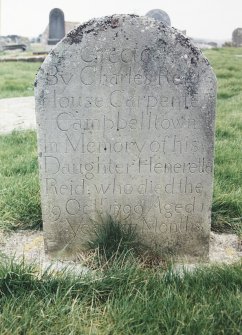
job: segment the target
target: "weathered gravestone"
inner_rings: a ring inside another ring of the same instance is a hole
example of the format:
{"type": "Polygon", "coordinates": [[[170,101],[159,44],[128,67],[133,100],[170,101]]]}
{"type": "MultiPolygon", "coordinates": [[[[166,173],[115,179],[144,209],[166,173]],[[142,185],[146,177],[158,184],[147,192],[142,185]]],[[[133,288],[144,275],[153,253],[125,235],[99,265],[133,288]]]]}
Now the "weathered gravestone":
{"type": "Polygon", "coordinates": [[[135,226],[140,240],[163,253],[169,252],[177,256],[206,257],[208,253],[213,171],[214,130],[216,82],[214,74],[208,62],[197,48],[186,38],[175,30],[147,17],[138,17],[131,15],[117,15],[96,20],[92,20],[70,32],[45,60],[38,74],[36,82],[36,103],[42,206],[46,251],[53,255],[60,253],[70,255],[85,247],[93,227],[93,221],[106,214],[135,226]]]}
{"type": "Polygon", "coordinates": [[[65,35],[65,27],[64,14],[62,10],[58,8],[55,8],[51,10],[49,16],[49,33],[48,44],[50,45],[54,45],[58,43],[65,35]]]}
{"type": "Polygon", "coordinates": [[[234,30],[232,34],[232,41],[234,45],[234,46],[238,47],[242,46],[242,28],[238,28],[234,30]]]}
{"type": "Polygon", "coordinates": [[[146,16],[153,18],[169,26],[171,26],[171,21],[169,16],[165,11],[158,9],[154,9],[147,12],[146,16]]]}

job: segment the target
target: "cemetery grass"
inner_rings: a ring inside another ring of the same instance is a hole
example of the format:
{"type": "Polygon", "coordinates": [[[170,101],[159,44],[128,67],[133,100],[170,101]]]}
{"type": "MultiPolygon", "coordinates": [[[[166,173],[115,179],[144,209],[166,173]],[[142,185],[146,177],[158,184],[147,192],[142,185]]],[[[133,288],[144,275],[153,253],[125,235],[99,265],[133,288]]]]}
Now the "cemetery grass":
{"type": "Polygon", "coordinates": [[[240,263],[230,266],[205,268],[197,270],[193,273],[185,272],[183,276],[179,276],[169,268],[164,269],[158,268],[154,269],[146,268],[132,258],[132,254],[125,253],[120,255],[112,265],[104,270],[87,274],[79,278],[65,272],[54,276],[49,270],[40,275],[32,266],[28,266],[23,262],[17,265],[12,261],[0,261],[0,333],[4,335],[71,334],[126,335],[157,334],[172,335],[177,334],[196,335],[213,335],[217,334],[240,335],[242,330],[242,268],[240,263]]]}
{"type": "MultiPolygon", "coordinates": [[[[236,232],[241,234],[242,230],[242,176],[241,172],[242,160],[241,151],[242,121],[242,58],[236,55],[242,56],[242,48],[223,48],[206,51],[205,55],[207,56],[215,71],[218,81],[218,94],[216,128],[215,169],[213,204],[212,211],[212,230],[220,232],[236,232]]],[[[37,168],[36,137],[34,132],[28,131],[26,132],[15,132],[11,135],[0,136],[0,227],[7,229],[40,227],[41,223],[41,217],[37,168]]],[[[0,82],[2,96],[15,96],[25,94],[33,94],[32,88],[35,75],[38,65],[34,63],[26,63],[17,62],[13,63],[0,63],[0,73],[5,73],[0,82]],[[11,78],[17,81],[20,85],[6,86],[6,78],[11,78]]]]}
{"type": "Polygon", "coordinates": [[[6,98],[28,96],[34,96],[34,83],[35,75],[40,67],[41,63],[21,62],[0,62],[0,98],[6,98]]]}
{"type": "Polygon", "coordinates": [[[0,229],[8,230],[19,229],[30,229],[39,228],[41,225],[41,214],[39,188],[39,181],[37,171],[36,142],[36,135],[34,131],[27,131],[25,132],[12,132],[12,134],[4,136],[0,136],[0,221],[0,229]]]}
{"type": "Polygon", "coordinates": [[[218,87],[215,144],[215,159],[214,182],[214,189],[212,211],[212,229],[219,232],[224,232],[234,230],[242,233],[242,175],[241,171],[242,163],[242,72],[242,48],[223,48],[206,51],[206,55],[214,69],[217,77],[218,87]]]}

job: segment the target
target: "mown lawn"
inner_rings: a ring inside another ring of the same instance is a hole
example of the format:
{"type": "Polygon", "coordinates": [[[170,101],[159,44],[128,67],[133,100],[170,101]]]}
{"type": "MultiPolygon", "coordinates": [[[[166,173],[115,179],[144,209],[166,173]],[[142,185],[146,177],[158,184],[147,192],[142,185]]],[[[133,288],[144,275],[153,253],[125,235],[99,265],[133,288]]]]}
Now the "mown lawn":
{"type": "Polygon", "coordinates": [[[4,136],[0,136],[0,222],[0,228],[5,229],[25,229],[38,228],[41,224],[41,214],[40,201],[39,186],[36,141],[36,133],[33,131],[24,131],[22,132],[13,132],[12,134],[4,136]]]}
{"type": "Polygon", "coordinates": [[[19,62],[0,62],[0,98],[7,98],[25,96],[34,96],[34,81],[35,75],[40,67],[41,63],[19,62]]]}
{"type": "Polygon", "coordinates": [[[215,165],[213,206],[212,210],[213,214],[213,218],[212,223],[213,229],[220,231],[230,230],[231,228],[242,231],[242,150],[242,48],[225,48],[206,51],[205,54],[209,60],[215,71],[218,82],[217,116],[216,120],[215,165]]]}
{"type": "Polygon", "coordinates": [[[228,267],[215,267],[208,269],[200,269],[193,273],[185,273],[182,277],[169,270],[155,269],[146,269],[129,257],[121,256],[106,270],[86,275],[80,278],[65,274],[55,276],[45,273],[40,276],[30,267],[9,263],[0,265],[0,335],[37,335],[41,334],[52,335],[60,334],[65,335],[137,335],[175,335],[213,335],[217,334],[232,335],[239,335],[242,331],[242,263],[228,267]]]}

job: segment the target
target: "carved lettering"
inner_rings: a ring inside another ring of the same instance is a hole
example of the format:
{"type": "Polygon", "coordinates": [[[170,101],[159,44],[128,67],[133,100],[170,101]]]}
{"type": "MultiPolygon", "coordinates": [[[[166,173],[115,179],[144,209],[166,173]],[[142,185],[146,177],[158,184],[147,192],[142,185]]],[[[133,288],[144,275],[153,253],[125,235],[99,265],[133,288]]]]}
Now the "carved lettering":
{"type": "Polygon", "coordinates": [[[214,120],[216,89],[215,77],[207,61],[191,42],[175,31],[153,20],[126,15],[91,21],[69,34],[54,49],[43,64],[37,77],[36,102],[41,189],[41,198],[47,249],[50,253],[67,252],[71,255],[81,249],[90,238],[90,231],[100,216],[108,214],[124,223],[133,224],[140,239],[161,253],[171,252],[179,256],[204,257],[208,256],[208,249],[213,170],[214,120]]]}

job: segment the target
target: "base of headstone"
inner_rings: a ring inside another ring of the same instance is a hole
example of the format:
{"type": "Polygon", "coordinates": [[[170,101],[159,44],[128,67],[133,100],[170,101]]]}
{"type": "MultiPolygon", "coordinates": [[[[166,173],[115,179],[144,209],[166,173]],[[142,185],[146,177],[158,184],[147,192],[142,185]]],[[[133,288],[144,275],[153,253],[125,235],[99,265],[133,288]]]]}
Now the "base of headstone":
{"type": "Polygon", "coordinates": [[[48,39],[48,45],[56,45],[60,40],[61,39],[48,39]]]}

